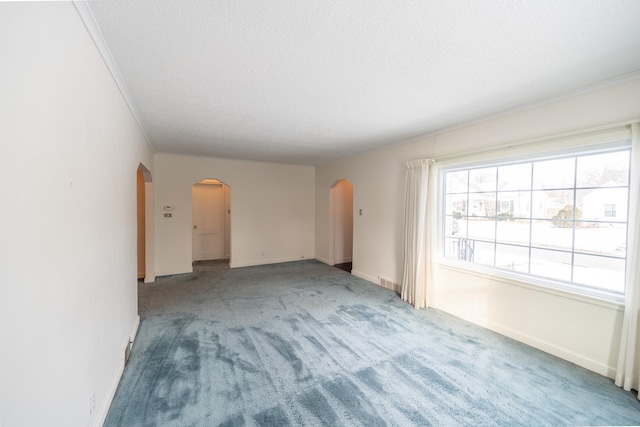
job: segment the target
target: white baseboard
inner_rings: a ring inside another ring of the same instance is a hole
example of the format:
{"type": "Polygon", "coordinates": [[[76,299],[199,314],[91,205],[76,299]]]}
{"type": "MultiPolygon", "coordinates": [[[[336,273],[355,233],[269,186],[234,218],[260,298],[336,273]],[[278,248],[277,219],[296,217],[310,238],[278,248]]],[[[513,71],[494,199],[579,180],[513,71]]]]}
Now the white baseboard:
{"type": "Polygon", "coordinates": [[[354,270],[350,273],[362,279],[366,280],[375,284],[378,284],[378,280],[376,277],[370,276],[364,273],[354,270]]]}
{"type": "Polygon", "coordinates": [[[271,259],[264,259],[249,261],[236,262],[230,263],[230,268],[235,268],[253,266],[265,265],[281,263],[314,259],[314,255],[304,255],[296,257],[279,258],[271,259]]]}
{"type": "MultiPolygon", "coordinates": [[[[110,388],[108,391],[108,396],[99,412],[94,425],[96,427],[101,427],[104,423],[109,409],[114,398],[121,378],[124,371],[125,364],[124,357],[123,357],[120,362],[110,388]]],[[[125,339],[125,341],[121,347],[120,351],[120,355],[124,355],[126,346],[130,345],[135,339],[140,322],[140,317],[136,314],[133,327],[129,335],[125,339]]]]}
{"type": "Polygon", "coordinates": [[[510,328],[504,325],[474,317],[445,305],[441,305],[435,304],[434,308],[441,310],[462,319],[511,338],[535,348],[573,363],[584,368],[612,379],[615,379],[616,368],[586,357],[562,347],[510,328]]]}
{"type": "Polygon", "coordinates": [[[317,260],[325,264],[329,265],[333,265],[333,264],[329,259],[321,257],[316,255],[315,258],[317,260]]]}

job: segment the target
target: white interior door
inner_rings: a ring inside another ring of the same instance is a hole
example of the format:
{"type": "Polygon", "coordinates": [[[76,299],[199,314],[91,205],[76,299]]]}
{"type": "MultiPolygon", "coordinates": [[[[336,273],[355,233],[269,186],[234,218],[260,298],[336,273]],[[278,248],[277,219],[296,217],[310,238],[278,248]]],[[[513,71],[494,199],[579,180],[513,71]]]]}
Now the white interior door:
{"type": "Polygon", "coordinates": [[[223,259],[224,255],[224,207],[223,188],[221,184],[219,185],[194,185],[192,188],[192,210],[193,214],[192,245],[192,252],[194,261],[223,259]]]}

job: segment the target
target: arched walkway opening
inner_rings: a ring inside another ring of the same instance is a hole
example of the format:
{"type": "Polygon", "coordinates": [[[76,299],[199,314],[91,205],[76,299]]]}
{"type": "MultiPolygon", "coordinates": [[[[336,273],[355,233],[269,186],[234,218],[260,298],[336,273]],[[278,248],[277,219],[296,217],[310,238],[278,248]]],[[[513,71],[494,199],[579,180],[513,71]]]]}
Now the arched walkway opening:
{"type": "Polygon", "coordinates": [[[141,162],[136,171],[137,216],[137,274],[138,280],[142,280],[146,283],[155,281],[154,248],[154,226],[153,203],[153,185],[151,173],[141,162]]]}
{"type": "Polygon", "coordinates": [[[354,189],[352,183],[345,179],[340,179],[330,188],[331,210],[330,216],[331,230],[331,237],[330,248],[332,264],[346,271],[351,272],[353,259],[353,211],[354,189]]]}

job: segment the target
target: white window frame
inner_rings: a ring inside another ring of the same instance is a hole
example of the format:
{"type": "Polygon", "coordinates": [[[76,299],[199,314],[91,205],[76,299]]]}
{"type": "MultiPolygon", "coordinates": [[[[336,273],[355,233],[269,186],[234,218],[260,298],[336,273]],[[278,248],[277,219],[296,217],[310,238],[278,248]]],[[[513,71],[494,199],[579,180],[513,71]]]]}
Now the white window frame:
{"type": "MultiPolygon", "coordinates": [[[[443,177],[446,171],[465,170],[483,166],[497,166],[566,157],[631,148],[631,138],[629,126],[613,127],[573,133],[565,135],[503,146],[493,149],[480,150],[476,153],[462,156],[451,156],[438,161],[439,178],[438,205],[438,255],[436,262],[449,268],[464,270],[517,283],[559,291],[623,304],[625,297],[624,293],[594,288],[576,283],[547,278],[476,263],[448,258],[444,254],[445,214],[444,197],[445,185],[443,177]]],[[[635,220],[636,212],[627,212],[626,228],[630,220],[635,220]]],[[[626,253],[625,262],[631,262],[629,253],[626,253]]]]}

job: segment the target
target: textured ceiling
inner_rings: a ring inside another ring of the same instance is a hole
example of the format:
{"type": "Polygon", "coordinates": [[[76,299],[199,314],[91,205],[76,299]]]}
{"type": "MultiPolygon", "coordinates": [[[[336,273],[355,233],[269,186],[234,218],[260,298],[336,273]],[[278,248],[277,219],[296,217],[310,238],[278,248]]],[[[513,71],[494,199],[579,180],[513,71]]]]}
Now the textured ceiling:
{"type": "Polygon", "coordinates": [[[90,8],[119,69],[155,151],[287,163],[315,165],[398,142],[423,134],[601,82],[640,70],[640,0],[490,0],[413,0],[294,1],[290,0],[134,0],[90,1],[90,8]]]}

